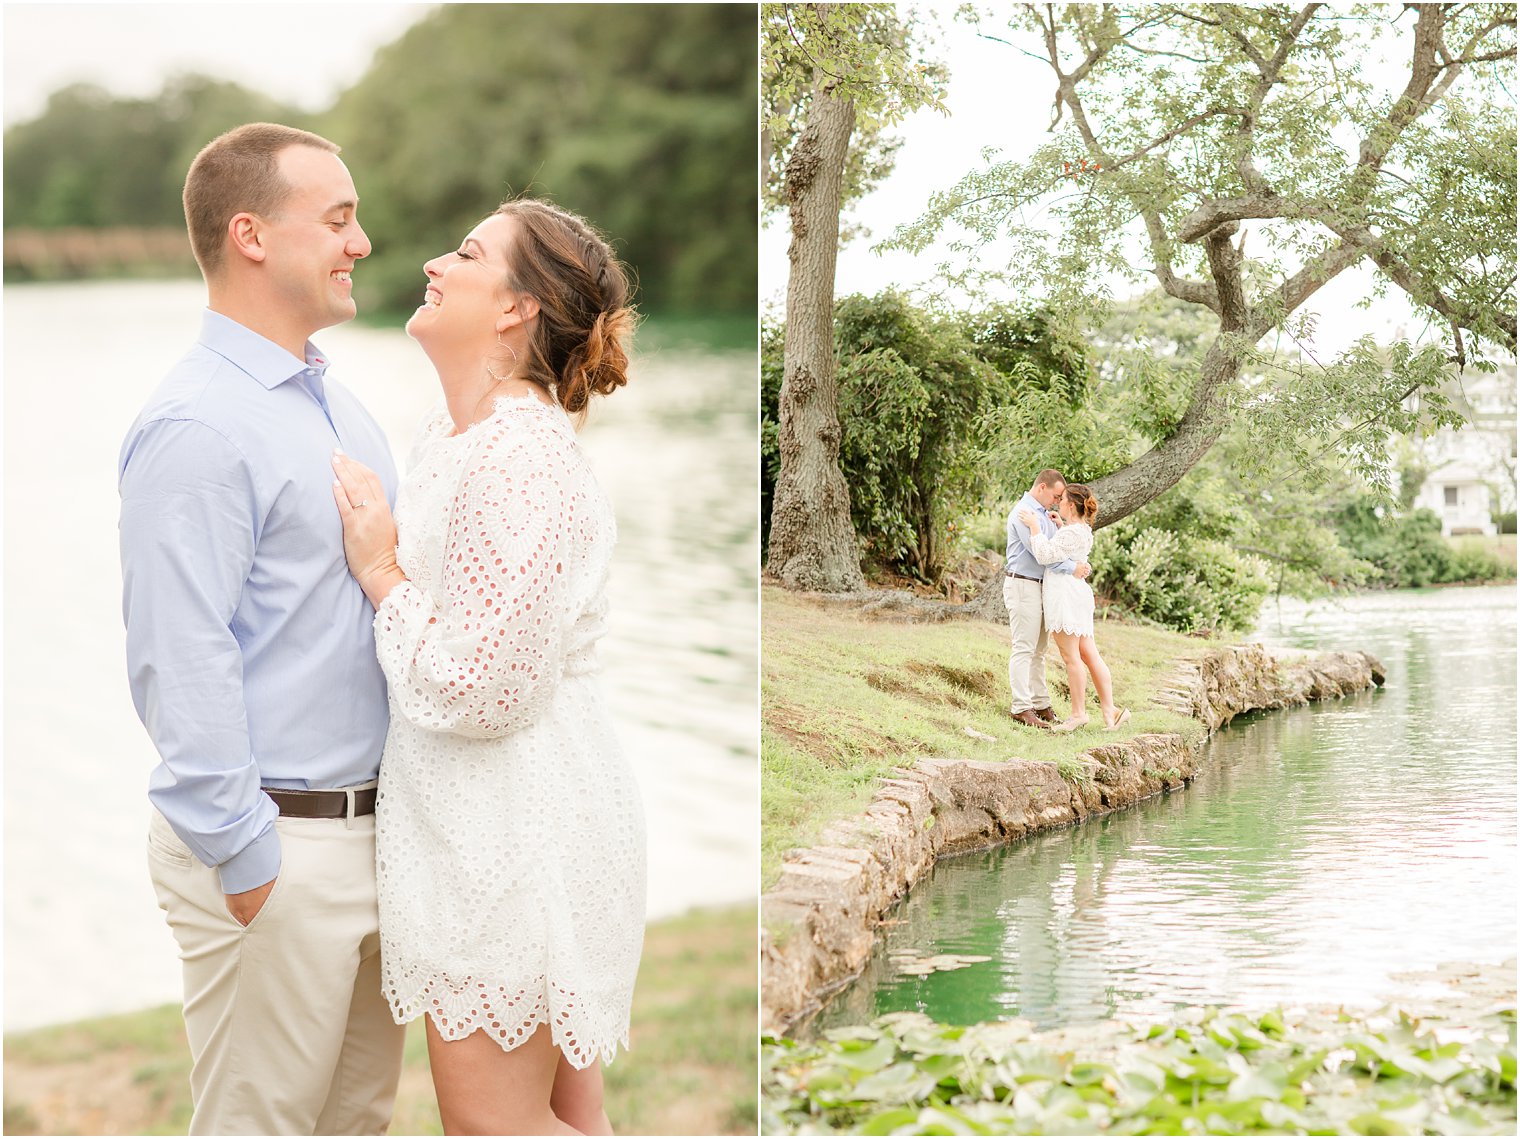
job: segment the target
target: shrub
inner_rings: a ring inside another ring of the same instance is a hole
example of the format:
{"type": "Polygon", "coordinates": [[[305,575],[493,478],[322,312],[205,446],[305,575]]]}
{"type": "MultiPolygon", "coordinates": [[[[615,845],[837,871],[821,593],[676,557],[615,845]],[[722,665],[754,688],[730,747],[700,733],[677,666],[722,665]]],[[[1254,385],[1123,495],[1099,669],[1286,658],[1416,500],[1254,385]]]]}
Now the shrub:
{"type": "Polygon", "coordinates": [[[1414,588],[1440,584],[1502,580],[1513,578],[1513,571],[1503,562],[1480,548],[1455,546],[1441,535],[1441,522],[1435,513],[1424,508],[1404,515],[1379,517],[1370,499],[1359,499],[1342,507],[1336,519],[1336,529],[1343,543],[1357,556],[1373,564],[1380,575],[1379,584],[1392,588],[1414,588]]]}
{"type": "Polygon", "coordinates": [[[1196,633],[1246,630],[1253,626],[1273,582],[1266,562],[1253,555],[1241,553],[1223,541],[1152,527],[1132,516],[1102,531],[1099,540],[1105,542],[1101,556],[1094,556],[1096,589],[1137,614],[1183,632],[1196,633]]]}

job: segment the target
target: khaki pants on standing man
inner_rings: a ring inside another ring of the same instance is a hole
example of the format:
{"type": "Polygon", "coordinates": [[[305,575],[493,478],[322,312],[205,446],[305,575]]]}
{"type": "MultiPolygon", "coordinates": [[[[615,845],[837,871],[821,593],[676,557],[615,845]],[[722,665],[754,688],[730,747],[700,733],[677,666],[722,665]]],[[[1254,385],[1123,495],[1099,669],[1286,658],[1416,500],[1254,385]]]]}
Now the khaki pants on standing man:
{"type": "Polygon", "coordinates": [[[383,1135],[389,1123],[400,1070],[404,1028],[395,1024],[381,989],[373,814],[339,819],[278,818],[282,865],[272,893],[246,928],[231,916],[215,869],[203,865],[155,810],[148,837],[149,864],[157,897],[180,948],[184,979],[184,1016],[193,1061],[191,1134],[383,1135]]]}
{"type": "Polygon", "coordinates": [[[1047,708],[1051,703],[1046,681],[1045,656],[1048,640],[1043,618],[1042,582],[1005,574],[1003,585],[1003,597],[1008,611],[1012,638],[1012,646],[1009,663],[1009,678],[1012,695],[1010,712],[1016,715],[1022,711],[1047,708]]]}

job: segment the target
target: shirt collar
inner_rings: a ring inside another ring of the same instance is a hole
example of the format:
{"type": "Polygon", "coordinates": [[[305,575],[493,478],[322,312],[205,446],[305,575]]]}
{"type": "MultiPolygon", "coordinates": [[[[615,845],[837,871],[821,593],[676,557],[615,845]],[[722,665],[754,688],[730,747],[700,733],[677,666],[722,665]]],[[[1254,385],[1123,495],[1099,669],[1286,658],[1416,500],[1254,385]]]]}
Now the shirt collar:
{"type": "Polygon", "coordinates": [[[328,361],[309,340],[303,347],[305,359],[298,359],[283,348],[231,318],[208,308],[204,313],[199,343],[221,356],[253,378],[267,389],[272,389],[292,378],[310,373],[320,380],[328,367],[328,361]]]}

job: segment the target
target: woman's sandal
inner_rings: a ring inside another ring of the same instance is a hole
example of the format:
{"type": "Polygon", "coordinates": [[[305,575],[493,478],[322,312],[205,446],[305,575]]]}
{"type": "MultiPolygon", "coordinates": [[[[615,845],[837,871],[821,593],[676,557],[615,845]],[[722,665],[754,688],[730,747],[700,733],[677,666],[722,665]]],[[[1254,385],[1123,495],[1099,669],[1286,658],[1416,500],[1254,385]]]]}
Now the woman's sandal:
{"type": "Polygon", "coordinates": [[[1115,731],[1129,720],[1131,714],[1129,709],[1123,708],[1120,712],[1113,724],[1105,727],[1105,731],[1115,731]]]}
{"type": "Polygon", "coordinates": [[[1088,723],[1088,719],[1076,720],[1069,718],[1060,723],[1053,725],[1050,730],[1053,732],[1065,733],[1075,731],[1084,726],[1088,723]]]}

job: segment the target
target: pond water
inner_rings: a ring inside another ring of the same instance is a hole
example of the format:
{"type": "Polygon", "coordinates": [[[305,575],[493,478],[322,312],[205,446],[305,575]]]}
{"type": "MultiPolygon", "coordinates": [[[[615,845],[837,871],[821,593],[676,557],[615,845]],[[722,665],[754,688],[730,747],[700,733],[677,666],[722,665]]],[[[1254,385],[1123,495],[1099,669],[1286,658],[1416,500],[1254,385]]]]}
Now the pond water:
{"type": "MultiPolygon", "coordinates": [[[[5,288],[5,1026],[9,1030],[175,1000],[179,994],[179,961],[150,887],[144,851],[148,810],[145,785],[156,754],[132,707],[126,679],[117,542],[116,464],[121,440],[148,393],[196,338],[206,295],[198,282],[102,282],[5,288]]],[[[649,914],[664,917],[698,905],[739,903],[757,896],[758,419],[754,352],[647,346],[637,351],[630,386],[598,406],[580,439],[617,512],[620,535],[610,587],[610,631],[602,642],[605,690],[644,796],[650,836],[649,914]]],[[[435,376],[422,351],[400,331],[347,324],[313,338],[333,360],[332,373],[364,402],[387,432],[401,470],[418,421],[439,396],[435,376]]]]}
{"type": "Polygon", "coordinates": [[[1369,650],[1388,668],[1384,689],[1317,705],[1239,718],[1209,742],[1200,775],[1189,787],[1111,815],[990,851],[945,859],[892,914],[864,975],[835,998],[808,1030],[865,1022],[888,1011],[917,1010],[948,1024],[1022,1017],[1044,1027],[1167,1013],[1176,1005],[1377,1004],[1391,997],[1433,995],[1432,982],[1404,976],[1454,961],[1500,962],[1516,954],[1516,594],[1513,586],[1364,594],[1343,602],[1269,608],[1256,639],[1303,648],[1369,650]],[[920,978],[897,969],[891,954],[984,956],[988,961],[920,978]]]}

